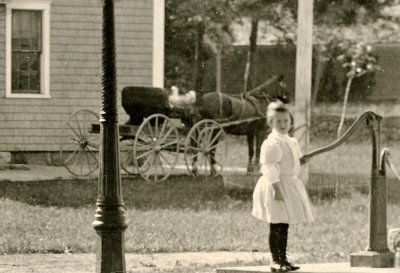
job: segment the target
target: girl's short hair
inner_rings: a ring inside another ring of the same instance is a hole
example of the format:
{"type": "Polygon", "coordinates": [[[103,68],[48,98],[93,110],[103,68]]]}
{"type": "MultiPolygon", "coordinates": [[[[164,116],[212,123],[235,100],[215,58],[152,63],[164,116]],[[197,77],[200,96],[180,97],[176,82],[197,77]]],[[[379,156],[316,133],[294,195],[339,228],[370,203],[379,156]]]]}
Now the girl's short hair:
{"type": "Polygon", "coordinates": [[[290,115],[290,112],[286,105],[283,102],[279,101],[276,101],[272,102],[268,105],[266,114],[267,124],[270,126],[272,126],[272,121],[276,114],[277,113],[289,113],[290,115]]]}

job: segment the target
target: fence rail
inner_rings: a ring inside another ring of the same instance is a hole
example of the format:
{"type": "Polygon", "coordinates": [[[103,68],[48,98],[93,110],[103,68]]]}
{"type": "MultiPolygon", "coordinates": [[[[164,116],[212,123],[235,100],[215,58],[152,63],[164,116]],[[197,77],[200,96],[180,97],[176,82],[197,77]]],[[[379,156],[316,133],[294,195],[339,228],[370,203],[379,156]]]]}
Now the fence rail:
{"type": "MultiPolygon", "coordinates": [[[[383,118],[371,111],[366,111],[360,116],[353,123],[344,134],[332,143],[323,147],[316,149],[305,155],[301,158],[302,163],[307,163],[313,156],[333,150],[342,144],[356,131],[359,126],[365,122],[370,132],[373,147],[372,152],[372,166],[371,177],[386,176],[386,167],[389,168],[395,177],[395,179],[391,178],[387,178],[387,183],[390,190],[388,192],[388,197],[392,199],[400,197],[400,176],[393,163],[388,148],[383,148],[379,157],[380,127],[380,122],[383,118]]],[[[363,192],[367,192],[370,187],[370,181],[368,181],[368,177],[361,175],[351,175],[351,177],[345,174],[341,175],[336,173],[331,175],[327,174],[311,173],[307,188],[311,194],[319,194],[336,195],[342,190],[353,189],[357,189],[363,192]]]]}

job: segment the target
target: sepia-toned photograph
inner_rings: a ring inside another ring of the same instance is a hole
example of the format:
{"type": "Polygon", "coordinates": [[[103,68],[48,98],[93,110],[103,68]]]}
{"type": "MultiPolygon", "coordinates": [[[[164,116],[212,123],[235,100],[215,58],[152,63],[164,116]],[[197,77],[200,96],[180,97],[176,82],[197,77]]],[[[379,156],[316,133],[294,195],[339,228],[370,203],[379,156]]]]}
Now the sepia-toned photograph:
{"type": "Polygon", "coordinates": [[[0,0],[0,273],[258,273],[271,272],[348,273],[400,273],[400,0],[0,0]]]}

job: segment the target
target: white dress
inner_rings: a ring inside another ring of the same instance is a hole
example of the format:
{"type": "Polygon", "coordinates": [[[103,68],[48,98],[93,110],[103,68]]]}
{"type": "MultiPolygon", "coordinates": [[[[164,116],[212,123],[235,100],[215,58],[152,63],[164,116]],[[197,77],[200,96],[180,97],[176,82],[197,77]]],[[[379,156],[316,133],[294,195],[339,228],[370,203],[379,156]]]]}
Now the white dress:
{"type": "Polygon", "coordinates": [[[288,223],[288,224],[312,222],[314,220],[308,194],[303,183],[299,177],[300,173],[300,164],[299,160],[301,155],[300,147],[296,139],[273,130],[266,140],[262,143],[260,158],[261,172],[262,176],[258,180],[253,193],[253,204],[252,215],[258,219],[272,223],[288,223]],[[278,183],[284,200],[278,201],[273,198],[273,183],[278,183]]]}

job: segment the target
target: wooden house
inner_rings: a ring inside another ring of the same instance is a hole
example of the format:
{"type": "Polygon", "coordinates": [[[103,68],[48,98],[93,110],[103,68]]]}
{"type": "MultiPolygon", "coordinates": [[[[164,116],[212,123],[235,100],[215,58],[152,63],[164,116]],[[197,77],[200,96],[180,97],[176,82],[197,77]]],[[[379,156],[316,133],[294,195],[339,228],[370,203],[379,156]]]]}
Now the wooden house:
{"type": "MultiPolygon", "coordinates": [[[[0,0],[0,151],[19,152],[58,151],[62,124],[70,114],[79,109],[90,109],[97,113],[100,109],[101,84],[102,12],[103,0],[0,0]]],[[[164,46],[164,0],[117,0],[115,4],[115,19],[117,83],[119,93],[127,85],[163,86],[164,46]]],[[[127,117],[119,106],[119,119],[122,123],[127,117]]]]}

